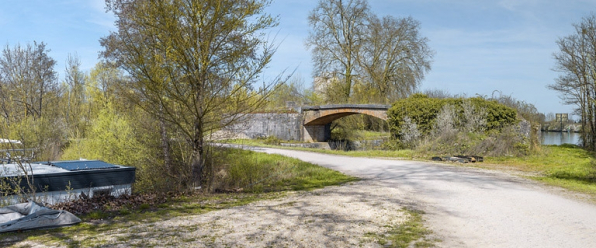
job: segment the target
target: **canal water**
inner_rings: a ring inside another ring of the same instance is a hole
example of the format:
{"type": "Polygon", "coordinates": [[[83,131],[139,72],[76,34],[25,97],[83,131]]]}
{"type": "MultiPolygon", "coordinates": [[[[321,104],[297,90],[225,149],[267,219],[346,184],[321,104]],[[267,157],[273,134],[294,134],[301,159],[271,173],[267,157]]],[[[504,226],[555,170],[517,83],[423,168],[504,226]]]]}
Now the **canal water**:
{"type": "Polygon", "coordinates": [[[542,142],[543,145],[551,145],[572,144],[579,145],[580,141],[580,135],[579,133],[569,132],[541,132],[542,142]]]}

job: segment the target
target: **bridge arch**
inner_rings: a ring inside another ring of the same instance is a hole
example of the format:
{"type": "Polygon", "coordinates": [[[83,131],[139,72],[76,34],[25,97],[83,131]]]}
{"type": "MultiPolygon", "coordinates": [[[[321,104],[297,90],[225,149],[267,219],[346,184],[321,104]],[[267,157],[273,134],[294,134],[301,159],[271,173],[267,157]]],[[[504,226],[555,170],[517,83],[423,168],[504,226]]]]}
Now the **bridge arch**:
{"type": "Polygon", "coordinates": [[[302,107],[303,120],[302,141],[321,142],[328,140],[331,134],[330,127],[331,122],[343,117],[356,114],[363,114],[368,115],[382,119],[387,121],[387,111],[391,105],[354,104],[338,104],[336,105],[308,106],[302,107]]]}

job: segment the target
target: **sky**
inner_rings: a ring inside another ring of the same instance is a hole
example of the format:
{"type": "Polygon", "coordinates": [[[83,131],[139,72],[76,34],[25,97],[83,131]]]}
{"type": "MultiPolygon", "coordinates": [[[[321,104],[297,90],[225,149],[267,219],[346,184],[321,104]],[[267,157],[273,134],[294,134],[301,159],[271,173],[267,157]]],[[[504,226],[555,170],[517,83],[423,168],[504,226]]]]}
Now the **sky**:
{"type": "MultiPolygon", "coordinates": [[[[411,17],[421,23],[420,33],[429,39],[429,47],[435,51],[431,69],[422,81],[420,90],[435,89],[445,90],[453,94],[492,96],[502,94],[533,104],[543,113],[571,113],[574,106],[562,105],[558,92],[547,89],[547,85],[552,84],[559,73],[552,70],[555,64],[552,54],[558,51],[556,40],[574,33],[572,24],[581,22],[581,18],[596,12],[596,1],[591,0],[368,0],[371,11],[379,16],[411,17]]],[[[51,51],[49,55],[57,61],[56,70],[63,80],[67,56],[74,53],[81,59],[83,70],[88,72],[99,61],[98,53],[103,50],[98,40],[115,30],[113,13],[105,13],[104,0],[1,0],[0,5],[0,44],[3,48],[31,44],[35,41],[44,42],[51,51]]],[[[310,11],[316,7],[318,0],[274,0],[265,11],[279,18],[279,25],[267,31],[269,40],[277,44],[278,49],[269,67],[263,76],[265,80],[272,78],[285,70],[285,74],[295,71],[294,76],[302,78],[306,87],[310,87],[313,78],[310,52],[304,44],[310,29],[307,19],[310,11]]]]}

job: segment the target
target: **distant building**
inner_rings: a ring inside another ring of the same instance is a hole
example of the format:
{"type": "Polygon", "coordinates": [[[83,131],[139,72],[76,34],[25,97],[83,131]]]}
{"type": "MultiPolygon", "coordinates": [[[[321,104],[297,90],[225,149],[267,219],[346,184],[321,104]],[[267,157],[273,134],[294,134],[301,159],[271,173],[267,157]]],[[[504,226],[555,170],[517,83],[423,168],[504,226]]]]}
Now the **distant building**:
{"type": "Polygon", "coordinates": [[[329,87],[330,87],[333,82],[338,80],[337,73],[335,72],[328,72],[324,73],[320,76],[314,78],[313,85],[313,92],[322,96],[325,96],[329,87]]]}

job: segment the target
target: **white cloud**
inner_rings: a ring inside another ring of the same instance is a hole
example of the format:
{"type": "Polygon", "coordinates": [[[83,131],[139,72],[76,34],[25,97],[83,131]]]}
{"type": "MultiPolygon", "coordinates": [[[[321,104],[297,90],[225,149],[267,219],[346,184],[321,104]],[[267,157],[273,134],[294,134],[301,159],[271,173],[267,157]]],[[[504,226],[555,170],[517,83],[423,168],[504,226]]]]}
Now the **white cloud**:
{"type": "Polygon", "coordinates": [[[89,0],[88,5],[93,9],[98,12],[105,13],[105,9],[106,3],[105,5],[105,0],[89,0]]]}
{"type": "Polygon", "coordinates": [[[531,10],[531,7],[535,6],[539,3],[538,2],[537,0],[502,0],[498,2],[499,6],[500,6],[511,11],[526,11],[531,10]]]}

